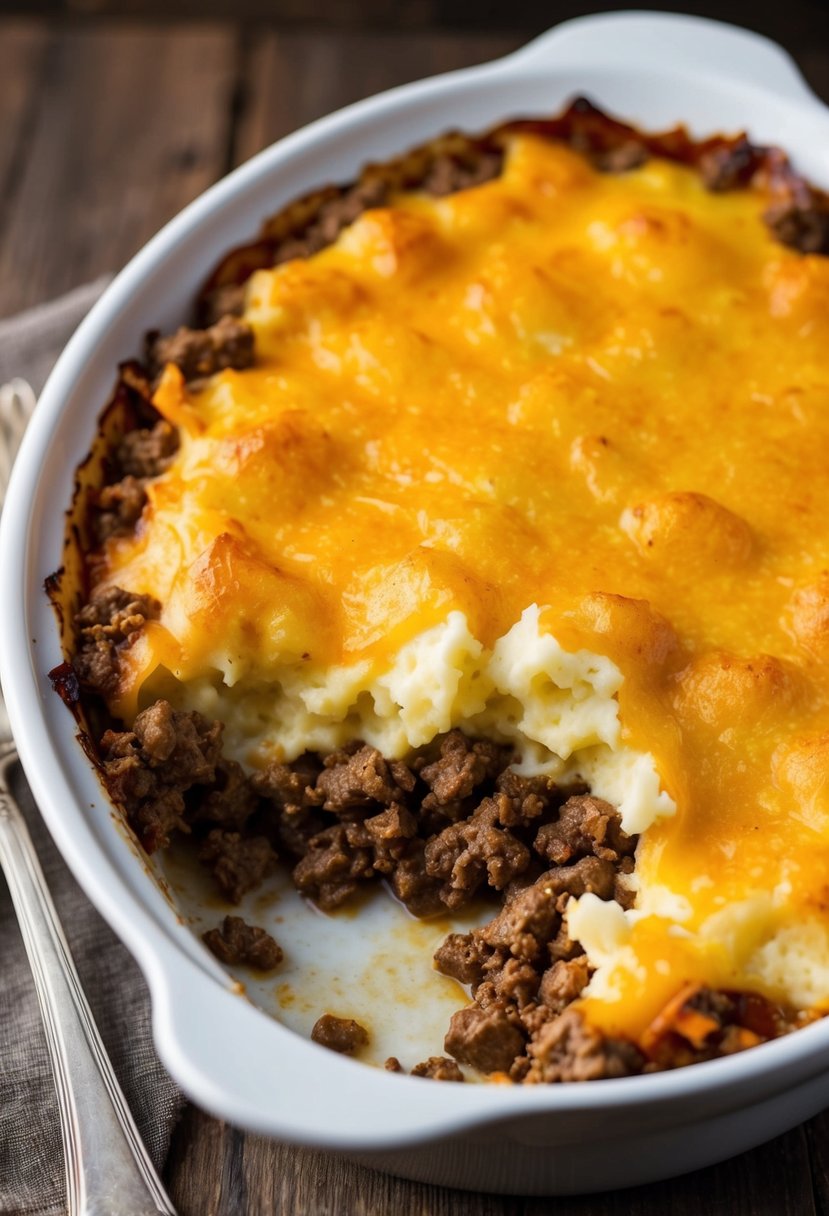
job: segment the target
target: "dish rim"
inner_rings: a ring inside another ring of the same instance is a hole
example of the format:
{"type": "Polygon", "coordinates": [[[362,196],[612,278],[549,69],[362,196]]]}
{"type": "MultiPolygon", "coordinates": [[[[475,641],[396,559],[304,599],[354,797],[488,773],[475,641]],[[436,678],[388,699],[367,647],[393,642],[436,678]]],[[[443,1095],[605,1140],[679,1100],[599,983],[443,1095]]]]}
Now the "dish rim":
{"type": "MultiPolygon", "coordinates": [[[[289,162],[315,155],[349,133],[368,143],[369,128],[405,111],[415,114],[472,86],[553,69],[581,53],[592,66],[618,67],[634,47],[641,63],[654,42],[667,41],[700,80],[711,80],[739,45],[746,68],[740,88],[761,92],[825,128],[829,147],[829,110],[809,91],[789,57],[773,43],[735,27],[699,18],[636,12],[595,15],[565,22],[504,59],[394,89],[335,113],[272,145],[200,196],[150,240],[115,279],[69,343],[49,379],[15,468],[0,528],[0,568],[7,574],[0,585],[0,662],[8,708],[25,771],[56,843],[85,892],[135,956],[151,988],[154,1038],[162,1060],[187,1093],[201,1105],[237,1124],[296,1141],[349,1150],[403,1147],[533,1114],[562,1115],[700,1101],[713,1096],[735,1110],[762,1079],[764,1093],[778,1093],[829,1068],[829,1019],[742,1054],[663,1074],[555,1086],[423,1085],[419,1079],[386,1074],[307,1042],[240,998],[222,968],[169,932],[136,893],[127,889],[108,856],[69,779],[87,762],[74,740],[74,722],[61,705],[59,720],[45,673],[54,664],[40,657],[37,637],[44,625],[43,605],[34,601],[39,572],[34,570],[33,512],[46,492],[41,471],[50,456],[50,436],[64,415],[79,411],[72,397],[106,337],[134,306],[142,286],[183,243],[289,162]],[[293,1057],[287,1078],[312,1089],[309,1073],[319,1073],[327,1094],[342,1089],[335,1111],[345,1122],[281,1099],[271,1109],[229,1082],[265,1082],[261,1070],[249,1071],[256,1044],[272,1040],[272,1054],[293,1057]],[[219,1021],[237,1028],[250,1050],[240,1058],[234,1050],[218,1061],[208,1033],[188,1039],[205,1003],[218,1002],[219,1021]],[[701,72],[694,61],[704,44],[708,61],[701,72]],[[361,1121],[353,1119],[358,1092],[361,1121]]],[[[83,418],[99,413],[104,400],[85,407],[83,418]]],[[[104,792],[99,790],[100,813],[108,813],[104,792]]]]}

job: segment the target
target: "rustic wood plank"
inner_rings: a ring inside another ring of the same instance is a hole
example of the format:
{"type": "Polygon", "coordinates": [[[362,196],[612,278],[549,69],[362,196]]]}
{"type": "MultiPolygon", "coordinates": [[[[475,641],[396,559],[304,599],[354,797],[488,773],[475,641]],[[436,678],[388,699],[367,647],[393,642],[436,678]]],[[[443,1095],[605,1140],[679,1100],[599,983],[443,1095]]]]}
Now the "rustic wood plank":
{"type": "Polygon", "coordinates": [[[10,187],[9,180],[27,156],[29,138],[36,108],[36,93],[31,84],[41,73],[43,60],[49,41],[47,29],[42,23],[23,21],[10,21],[4,25],[0,46],[0,113],[3,123],[0,141],[0,216],[10,187]]]}
{"type": "MultiPolygon", "coordinates": [[[[829,30],[821,44],[799,51],[796,56],[799,68],[813,90],[825,101],[829,104],[829,30]]],[[[829,13],[826,20],[829,27],[829,13]]]]}
{"type": "Polygon", "coordinates": [[[805,1125],[805,1129],[809,1151],[815,1207],[818,1216],[829,1216],[829,1109],[805,1125]]]}
{"type": "MultiPolygon", "coordinates": [[[[462,1192],[407,1182],[346,1161],[335,1155],[276,1143],[256,1136],[246,1136],[190,1107],[177,1130],[169,1158],[165,1181],[181,1216],[346,1216],[383,1216],[405,1212],[409,1216],[523,1216],[523,1199],[462,1192]]],[[[601,1198],[591,1210],[591,1216],[605,1216],[601,1198]]]]}
{"type": "Polygon", "coordinates": [[[123,17],[153,21],[168,19],[205,20],[273,21],[280,25],[291,24],[333,25],[338,28],[382,26],[396,28],[423,28],[439,24],[440,0],[316,0],[312,8],[303,0],[176,0],[172,3],[167,0],[0,0],[0,13],[36,12],[54,17],[62,15],[84,18],[123,17]]]}
{"type": "MultiPolygon", "coordinates": [[[[158,20],[167,18],[226,19],[341,28],[427,29],[432,28],[535,33],[558,21],[594,12],[601,7],[626,7],[622,5],[601,6],[590,0],[559,0],[552,6],[548,0],[523,0],[523,4],[483,3],[479,0],[316,0],[312,6],[305,0],[174,0],[45,0],[0,0],[0,12],[65,14],[82,17],[112,15],[158,20]]],[[[637,0],[637,9],[688,12],[748,26],[793,49],[804,48],[826,39],[826,9],[823,0],[791,0],[785,5],[772,0],[757,0],[749,5],[743,0],[637,0]]]]}
{"type": "MultiPolygon", "coordinates": [[[[72,30],[51,39],[44,53],[33,51],[27,97],[17,105],[16,139],[26,150],[17,157],[15,179],[7,184],[0,213],[0,315],[47,298],[121,265],[159,226],[224,172],[229,139],[230,101],[235,79],[236,39],[231,29],[211,27],[150,29],[108,26],[72,30]]],[[[11,55],[3,38],[3,56],[11,55]]]]}
{"type": "MultiPolygon", "coordinates": [[[[810,1173],[808,1147],[804,1128],[799,1128],[750,1152],[707,1169],[661,1183],[602,1195],[567,1199],[557,1216],[689,1216],[790,1216],[814,1216],[815,1210],[810,1173]]],[[[527,1200],[521,1216],[548,1216],[550,1208],[547,1200],[527,1200]]]]}
{"type": "MultiPolygon", "coordinates": [[[[547,1216],[553,1209],[557,1216],[707,1216],[825,1216],[829,1194],[829,1150],[822,1149],[823,1190],[816,1207],[810,1175],[806,1130],[802,1127],[734,1160],[664,1183],[605,1194],[551,1199],[485,1195],[420,1185],[383,1175],[332,1155],[274,1143],[259,1137],[245,1136],[191,1108],[177,1131],[167,1168],[167,1183],[181,1216],[356,1216],[384,1216],[403,1212],[417,1216],[547,1216]]],[[[813,1122],[814,1138],[827,1142],[829,1114],[813,1122]]]]}
{"type": "Polygon", "coordinates": [[[322,31],[311,33],[274,32],[264,28],[251,33],[247,41],[240,112],[233,153],[236,164],[291,131],[338,108],[400,84],[495,58],[522,44],[521,36],[497,34],[476,35],[355,33],[322,31]]]}
{"type": "MultiPolygon", "coordinates": [[[[240,79],[238,115],[231,161],[236,165],[271,143],[303,125],[348,104],[400,84],[494,59],[518,48],[526,39],[521,35],[485,32],[467,36],[442,32],[393,34],[378,32],[319,31],[313,32],[274,31],[264,27],[246,34],[240,79]]],[[[797,56],[805,76],[817,93],[829,99],[829,50],[814,48],[797,56]]]]}

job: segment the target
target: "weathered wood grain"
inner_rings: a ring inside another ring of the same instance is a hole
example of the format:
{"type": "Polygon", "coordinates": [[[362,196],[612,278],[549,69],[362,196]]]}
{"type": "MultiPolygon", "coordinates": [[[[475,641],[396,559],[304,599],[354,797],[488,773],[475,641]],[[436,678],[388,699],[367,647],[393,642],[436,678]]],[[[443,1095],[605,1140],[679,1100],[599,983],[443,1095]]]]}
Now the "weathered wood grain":
{"type": "Polygon", "coordinates": [[[240,98],[241,102],[233,152],[236,164],[291,131],[338,108],[403,83],[499,57],[522,44],[524,37],[497,33],[460,36],[438,32],[402,34],[318,31],[310,32],[273,31],[264,26],[246,34],[240,98]]]}
{"type": "Polygon", "coordinates": [[[816,1216],[829,1216],[829,1109],[805,1125],[805,1131],[809,1152],[816,1216]]]}
{"type": "MultiPolygon", "coordinates": [[[[186,1169],[169,1169],[168,1181],[173,1199],[183,1216],[303,1216],[471,1216],[523,1216],[524,1200],[466,1193],[412,1183],[384,1175],[331,1154],[276,1144],[250,1135],[240,1142],[237,1132],[191,1109],[180,1125],[171,1152],[171,1159],[186,1162],[186,1169]],[[218,1168],[222,1171],[222,1188],[211,1191],[206,1203],[198,1178],[218,1168]]],[[[604,1214],[605,1207],[596,1207],[595,1212],[604,1214]]]]}
{"type": "Polygon", "coordinates": [[[0,224],[5,210],[13,178],[17,176],[28,155],[28,146],[37,109],[37,94],[31,83],[42,74],[48,38],[45,27],[25,22],[9,22],[5,26],[0,44],[0,113],[2,120],[0,139],[0,224]]]}
{"type": "Polygon", "coordinates": [[[827,31],[825,37],[814,46],[806,48],[797,54],[796,58],[800,69],[808,83],[818,96],[829,103],[829,8],[826,12],[827,24],[827,31]]]}
{"type": "Polygon", "coordinates": [[[538,32],[556,22],[607,8],[635,7],[639,9],[694,13],[747,26],[771,37],[797,52],[826,38],[827,11],[824,0],[790,0],[786,5],[773,0],[639,0],[634,4],[598,4],[591,0],[524,0],[516,5],[499,0],[314,0],[313,5],[306,0],[0,0],[0,12],[63,14],[79,17],[125,16],[149,19],[229,19],[248,22],[267,21],[283,26],[311,24],[341,29],[438,30],[538,32]]]}
{"type": "Polygon", "coordinates": [[[31,66],[26,87],[9,88],[17,109],[16,134],[3,127],[11,150],[0,155],[0,169],[7,167],[0,213],[0,315],[55,295],[108,270],[117,269],[171,216],[224,172],[230,135],[231,98],[235,76],[236,35],[226,28],[170,28],[151,30],[121,26],[67,30],[49,35],[43,45],[37,31],[18,31],[14,39],[0,38],[0,80],[20,73],[18,49],[22,42],[31,66]]]}
{"type": "MultiPolygon", "coordinates": [[[[190,1107],[174,1139],[167,1176],[173,1198],[182,1216],[398,1216],[552,1216],[705,1216],[825,1216],[828,1150],[818,1168],[817,1197],[813,1191],[806,1129],[801,1128],[736,1159],[668,1182],[607,1194],[550,1199],[463,1193],[388,1177],[330,1154],[276,1144],[255,1136],[241,1137],[240,1133],[190,1107]]],[[[827,1115],[807,1126],[816,1138],[826,1131],[827,1115]]]]}
{"type": "MultiPolygon", "coordinates": [[[[778,1139],[730,1161],[666,1182],[605,1195],[565,1200],[554,1216],[713,1216],[816,1216],[810,1172],[809,1155],[804,1128],[799,1128],[778,1139]]],[[[527,1200],[521,1216],[548,1216],[551,1207],[545,1200],[527,1200]]]]}

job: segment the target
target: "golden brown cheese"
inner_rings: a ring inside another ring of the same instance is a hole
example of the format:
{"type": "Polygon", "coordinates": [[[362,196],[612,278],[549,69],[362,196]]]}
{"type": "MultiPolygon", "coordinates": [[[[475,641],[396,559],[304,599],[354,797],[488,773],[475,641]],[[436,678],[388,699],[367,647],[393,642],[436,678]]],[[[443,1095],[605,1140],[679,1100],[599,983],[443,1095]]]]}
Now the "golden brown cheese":
{"type": "Polygon", "coordinates": [[[441,200],[413,194],[361,217],[327,250],[252,277],[245,314],[256,332],[257,365],[188,390],[170,365],[155,396],[159,411],[182,429],[183,443],[173,467],[149,488],[150,503],[136,536],[109,542],[107,579],[162,600],[164,613],[137,648],[116,709],[129,718],[146,672],[161,663],[187,681],[215,666],[217,638],[241,671],[272,678],[286,658],[325,664],[388,662],[406,641],[460,608],[478,640],[490,647],[532,603],[547,605],[544,624],[564,646],[608,655],[621,669],[620,716],[627,742],[652,756],[678,814],[653,825],[640,846],[637,867],[643,885],[682,896],[682,916],[644,915],[628,934],[628,976],[618,979],[614,1001],[589,1000],[597,1020],[638,1033],[682,981],[698,976],[727,987],[736,964],[770,929],[829,925],[829,263],[777,245],[760,218],[767,200],[757,190],[712,195],[693,170],[657,159],[622,176],[602,175],[564,146],[526,135],[512,138],[501,178],[441,200]],[[775,893],[777,905],[717,934],[715,916],[775,893]]]}

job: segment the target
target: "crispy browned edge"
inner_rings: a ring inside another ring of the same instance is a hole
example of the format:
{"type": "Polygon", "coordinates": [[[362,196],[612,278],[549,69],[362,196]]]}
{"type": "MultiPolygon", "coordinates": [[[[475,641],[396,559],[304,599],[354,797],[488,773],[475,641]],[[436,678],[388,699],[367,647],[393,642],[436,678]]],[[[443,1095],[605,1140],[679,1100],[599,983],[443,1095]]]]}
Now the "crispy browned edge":
{"type": "MultiPolygon", "coordinates": [[[[721,188],[750,187],[765,194],[770,207],[788,204],[829,211],[829,195],[819,191],[795,171],[786,154],[778,148],[753,146],[744,133],[694,140],[684,126],[649,134],[607,115],[585,98],[577,98],[557,117],[512,119],[476,137],[452,130],[384,163],[365,165],[355,182],[323,187],[294,200],[265,222],[257,238],[226,253],[206,280],[193,303],[196,325],[205,325],[211,295],[219,289],[243,284],[257,269],[273,266],[281,245],[302,238],[325,206],[354,187],[380,182],[392,193],[418,188],[438,158],[448,157],[460,162],[487,152],[501,153],[511,136],[526,133],[564,142],[597,162],[637,148],[655,156],[703,169],[720,158],[731,158],[733,181],[721,188]]],[[[83,746],[94,761],[97,756],[95,737],[101,724],[109,724],[100,702],[82,691],[70,664],[77,640],[73,622],[80,607],[87,602],[90,585],[90,559],[96,547],[91,521],[91,504],[97,490],[108,481],[108,456],[122,435],[141,423],[130,384],[145,377],[141,365],[132,361],[120,365],[114,392],[102,412],[89,455],[77,470],[74,494],[67,516],[62,567],[46,580],[45,589],[56,612],[64,661],[50,673],[55,689],[76,717],[83,746]]]]}
{"type": "MultiPolygon", "coordinates": [[[[693,140],[683,125],[660,133],[644,133],[605,114],[584,98],[578,98],[559,117],[513,119],[480,136],[470,136],[453,130],[389,162],[364,166],[357,183],[366,184],[380,179],[396,192],[418,187],[435,158],[445,155],[462,158],[471,151],[502,151],[507,141],[516,134],[527,133],[565,142],[589,155],[609,154],[633,145],[642,147],[650,154],[696,167],[720,153],[739,153],[738,183],[758,187],[768,193],[770,204],[792,198],[805,205],[822,198],[829,206],[829,197],[816,190],[794,170],[786,154],[779,149],[752,145],[743,132],[733,136],[716,135],[701,141],[693,140]]],[[[349,186],[328,186],[297,199],[265,222],[258,238],[227,253],[206,281],[197,299],[197,316],[203,321],[206,303],[211,293],[222,287],[242,284],[255,270],[272,265],[277,246],[291,238],[299,238],[324,204],[342,195],[349,186]]]]}

